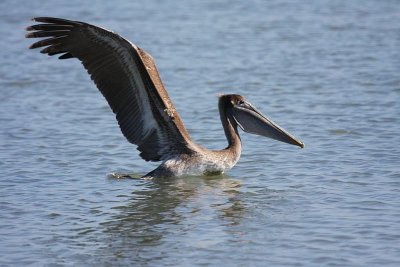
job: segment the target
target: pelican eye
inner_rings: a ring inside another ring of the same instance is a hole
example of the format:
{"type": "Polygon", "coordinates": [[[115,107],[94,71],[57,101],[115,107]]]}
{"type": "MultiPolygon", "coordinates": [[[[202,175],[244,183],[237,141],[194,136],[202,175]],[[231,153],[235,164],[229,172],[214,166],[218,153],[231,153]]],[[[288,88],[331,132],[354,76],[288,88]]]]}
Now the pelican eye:
{"type": "Polygon", "coordinates": [[[244,101],[242,100],[238,100],[237,103],[237,105],[242,106],[244,105],[244,101]]]}

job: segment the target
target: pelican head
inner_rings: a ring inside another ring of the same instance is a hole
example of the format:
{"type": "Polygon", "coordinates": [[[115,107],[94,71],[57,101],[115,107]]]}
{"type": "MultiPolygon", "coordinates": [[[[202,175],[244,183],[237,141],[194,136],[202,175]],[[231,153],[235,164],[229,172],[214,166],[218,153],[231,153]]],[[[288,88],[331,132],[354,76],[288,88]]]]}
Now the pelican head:
{"type": "Polygon", "coordinates": [[[219,100],[221,104],[225,106],[226,116],[230,119],[231,123],[240,127],[243,131],[254,134],[262,136],[271,138],[279,141],[298,146],[302,148],[304,147],[304,144],[286,131],[281,127],[263,114],[257,109],[241,95],[232,94],[230,95],[221,95],[219,100]]]}

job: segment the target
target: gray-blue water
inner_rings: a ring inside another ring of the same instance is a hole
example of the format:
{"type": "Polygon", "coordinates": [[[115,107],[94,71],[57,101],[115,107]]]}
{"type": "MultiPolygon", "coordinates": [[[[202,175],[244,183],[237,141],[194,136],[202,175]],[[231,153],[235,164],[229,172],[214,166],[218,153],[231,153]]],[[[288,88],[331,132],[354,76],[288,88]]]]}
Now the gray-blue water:
{"type": "Polygon", "coordinates": [[[180,1],[19,1],[3,0],[0,4],[0,200],[0,266],[272,266],[400,266],[400,3],[396,1],[180,1]],[[85,21],[114,30],[151,53],[155,59],[169,93],[194,140],[209,148],[224,148],[226,142],[218,116],[217,93],[238,93],[244,95],[263,112],[306,143],[305,149],[248,134],[242,134],[244,151],[238,165],[222,177],[188,177],[159,181],[108,178],[111,172],[144,174],[158,165],[141,160],[135,148],[124,139],[108,106],[77,60],[60,61],[27,49],[31,41],[24,38],[24,30],[33,16],[55,16],[85,21]]]}

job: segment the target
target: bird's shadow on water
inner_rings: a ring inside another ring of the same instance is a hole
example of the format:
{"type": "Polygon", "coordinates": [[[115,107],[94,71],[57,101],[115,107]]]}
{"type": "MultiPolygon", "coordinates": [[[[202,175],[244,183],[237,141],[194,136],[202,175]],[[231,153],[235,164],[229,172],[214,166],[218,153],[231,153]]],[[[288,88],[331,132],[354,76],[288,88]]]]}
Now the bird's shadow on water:
{"type": "Polygon", "coordinates": [[[241,201],[240,194],[241,182],[225,175],[217,176],[193,177],[185,177],[166,179],[155,179],[146,181],[134,179],[141,182],[139,188],[133,191],[127,202],[113,208],[114,214],[110,219],[100,224],[106,237],[103,248],[116,250],[112,253],[122,258],[133,257],[132,253],[136,253],[136,260],[143,256],[143,251],[152,247],[163,247],[176,237],[182,235],[191,230],[189,226],[198,224],[211,214],[214,222],[204,221],[205,224],[233,226],[239,224],[245,212],[245,208],[241,201]]]}

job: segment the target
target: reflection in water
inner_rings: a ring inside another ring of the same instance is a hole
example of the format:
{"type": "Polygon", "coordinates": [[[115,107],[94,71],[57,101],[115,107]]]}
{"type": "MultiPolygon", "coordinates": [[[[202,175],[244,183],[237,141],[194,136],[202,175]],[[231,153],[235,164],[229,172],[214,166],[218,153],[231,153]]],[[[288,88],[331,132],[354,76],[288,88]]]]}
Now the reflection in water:
{"type": "Polygon", "coordinates": [[[241,185],[240,181],[232,179],[227,176],[218,177],[189,177],[149,181],[138,190],[132,192],[129,202],[125,205],[115,207],[116,213],[109,221],[102,223],[107,237],[104,248],[108,250],[112,249],[114,255],[121,259],[134,256],[139,260],[143,260],[155,257],[159,257],[163,247],[173,245],[174,241],[174,236],[178,233],[181,237],[193,230],[199,224],[203,225],[216,220],[222,221],[221,225],[230,226],[240,224],[245,208],[241,203],[239,189],[241,185]],[[152,248],[151,253],[141,253],[152,248]],[[153,247],[157,247],[156,252],[153,247]]]}

